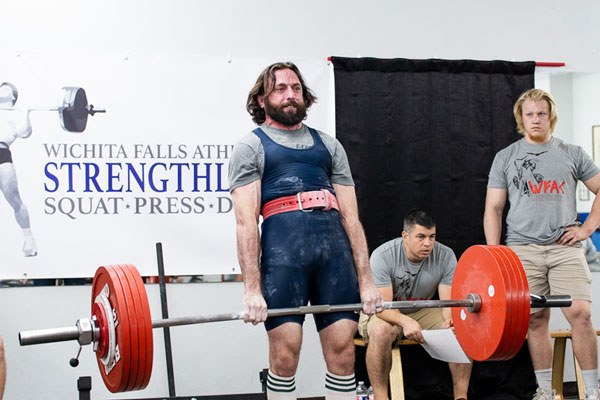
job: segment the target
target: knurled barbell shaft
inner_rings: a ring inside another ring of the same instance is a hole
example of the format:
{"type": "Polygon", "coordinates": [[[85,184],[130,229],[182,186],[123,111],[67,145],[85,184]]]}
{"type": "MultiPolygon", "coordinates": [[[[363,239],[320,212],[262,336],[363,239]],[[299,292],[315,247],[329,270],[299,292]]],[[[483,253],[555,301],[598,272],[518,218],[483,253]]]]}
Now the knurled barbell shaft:
{"type": "MultiPolygon", "coordinates": [[[[357,303],[353,304],[333,305],[317,305],[292,308],[271,309],[267,311],[267,317],[277,317],[291,315],[313,314],[354,311],[361,311],[363,307],[362,303],[357,303]]],[[[178,317],[152,321],[152,328],[158,328],[225,321],[244,319],[244,312],[237,313],[229,313],[208,315],[204,316],[178,317]]],[[[382,309],[403,309],[426,308],[463,307],[472,307],[474,304],[474,300],[468,299],[463,300],[430,300],[406,301],[384,302],[382,309]]]]}
{"type": "MultiPolygon", "coordinates": [[[[466,299],[462,300],[427,300],[401,301],[385,302],[382,307],[384,310],[391,309],[412,309],[431,308],[464,307],[473,312],[477,312],[481,306],[479,302],[479,296],[472,294],[466,299]]],[[[292,308],[272,309],[267,311],[267,317],[277,317],[289,315],[296,315],[354,311],[361,311],[363,307],[362,303],[356,303],[354,304],[332,305],[321,305],[307,306],[292,308]]],[[[244,319],[243,311],[238,313],[229,313],[187,317],[177,317],[152,321],[152,328],[158,328],[235,320],[244,319]]],[[[571,296],[565,295],[546,296],[530,295],[532,307],[567,307],[571,305],[572,301],[571,296]]]]}
{"type": "MultiPolygon", "coordinates": [[[[73,340],[78,340],[81,334],[77,326],[72,327],[56,328],[19,332],[19,341],[21,346],[73,340]]],[[[384,310],[393,309],[463,307],[477,311],[479,295],[471,295],[465,300],[425,300],[385,302],[382,307],[384,310]]],[[[159,328],[236,320],[244,319],[244,312],[186,317],[176,317],[152,321],[152,328],[159,328]]],[[[313,314],[352,311],[360,311],[364,307],[360,302],[355,304],[333,305],[318,305],[293,308],[272,309],[267,311],[268,317],[275,317],[291,315],[313,314]]],[[[571,296],[565,295],[544,296],[530,295],[532,306],[540,308],[555,307],[569,307],[572,302],[571,296]]]]}
{"type": "MultiPolygon", "coordinates": [[[[331,305],[327,304],[314,306],[310,306],[286,308],[267,310],[267,317],[282,317],[286,315],[319,314],[336,312],[355,311],[360,311],[363,307],[361,303],[349,304],[331,305]]],[[[152,328],[164,328],[172,326],[202,324],[212,322],[231,321],[245,318],[243,312],[233,313],[194,316],[192,317],[179,317],[156,320],[152,321],[152,328]]],[[[384,303],[382,308],[385,310],[393,309],[424,308],[461,307],[469,307],[473,305],[473,300],[420,300],[418,301],[395,301],[384,303]]]]}

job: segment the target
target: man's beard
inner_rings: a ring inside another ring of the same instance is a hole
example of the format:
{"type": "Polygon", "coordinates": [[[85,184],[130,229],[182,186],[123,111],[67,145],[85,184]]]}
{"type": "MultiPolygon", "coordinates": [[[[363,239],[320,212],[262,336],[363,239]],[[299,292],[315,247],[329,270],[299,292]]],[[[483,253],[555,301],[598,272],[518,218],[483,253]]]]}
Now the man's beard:
{"type": "Polygon", "coordinates": [[[305,105],[294,100],[287,101],[278,106],[273,105],[267,98],[265,101],[265,113],[273,120],[287,127],[294,126],[302,122],[306,117],[306,109],[305,105]],[[284,111],[286,106],[294,106],[295,110],[284,111]]]}

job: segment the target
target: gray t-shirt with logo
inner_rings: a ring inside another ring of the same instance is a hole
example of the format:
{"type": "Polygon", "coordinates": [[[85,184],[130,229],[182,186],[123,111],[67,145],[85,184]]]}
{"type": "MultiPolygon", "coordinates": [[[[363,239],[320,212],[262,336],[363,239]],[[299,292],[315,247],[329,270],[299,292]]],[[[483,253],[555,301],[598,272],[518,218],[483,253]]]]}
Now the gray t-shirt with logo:
{"type": "MultiPolygon", "coordinates": [[[[261,141],[257,135],[252,132],[242,138],[234,147],[229,163],[229,186],[230,192],[238,187],[248,184],[261,178],[264,171],[264,151],[261,141]]],[[[354,186],[346,153],[340,142],[335,138],[321,132],[317,131],[321,139],[331,155],[332,159],[332,170],[331,183],[347,186],[354,186]]],[[[270,139],[283,146],[296,149],[310,148],[313,144],[313,140],[307,127],[303,124],[300,129],[291,131],[275,129],[264,124],[260,127],[270,139]]]]}
{"type": "Polygon", "coordinates": [[[600,171],[589,156],[580,146],[568,144],[553,136],[549,142],[541,145],[528,143],[524,138],[510,145],[497,153],[489,173],[488,188],[507,189],[510,208],[507,217],[507,230],[506,243],[510,245],[515,244],[550,244],[556,242],[563,233],[565,227],[577,224],[576,197],[577,180],[585,181],[595,176],[600,171]]]}
{"type": "MultiPolygon", "coordinates": [[[[434,242],[434,247],[429,257],[417,264],[412,263],[406,256],[404,242],[401,236],[383,244],[373,251],[370,261],[375,283],[377,287],[393,286],[393,301],[418,300],[427,300],[432,299],[436,292],[439,284],[451,285],[457,263],[456,256],[450,248],[438,242],[434,242]]],[[[402,313],[410,313],[417,310],[403,308],[402,313]]]]}

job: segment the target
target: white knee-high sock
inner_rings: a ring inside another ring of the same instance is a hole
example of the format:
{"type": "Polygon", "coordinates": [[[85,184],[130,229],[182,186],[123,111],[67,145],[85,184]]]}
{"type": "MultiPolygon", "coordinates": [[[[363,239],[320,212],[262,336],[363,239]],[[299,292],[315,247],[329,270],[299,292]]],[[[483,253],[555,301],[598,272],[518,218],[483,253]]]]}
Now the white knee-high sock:
{"type": "Polygon", "coordinates": [[[296,400],[296,394],[295,375],[290,377],[283,377],[276,375],[269,370],[267,377],[267,400],[296,400]]]}
{"type": "Polygon", "coordinates": [[[356,387],[355,375],[353,374],[345,376],[336,375],[327,371],[326,374],[326,381],[325,385],[326,389],[326,400],[354,400],[356,395],[355,393],[356,387]]]}

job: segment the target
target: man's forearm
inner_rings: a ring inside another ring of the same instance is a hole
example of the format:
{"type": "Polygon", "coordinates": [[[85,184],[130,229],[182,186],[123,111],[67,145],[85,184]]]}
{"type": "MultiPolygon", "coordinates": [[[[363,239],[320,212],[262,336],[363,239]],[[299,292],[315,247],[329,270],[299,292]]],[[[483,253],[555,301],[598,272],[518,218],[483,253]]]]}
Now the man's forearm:
{"type": "Polygon", "coordinates": [[[496,211],[485,210],[484,219],[484,232],[487,245],[496,245],[500,244],[501,238],[502,224],[501,226],[502,215],[496,211]]]}
{"type": "Polygon", "coordinates": [[[600,225],[600,195],[596,195],[596,196],[592,204],[591,210],[582,227],[588,235],[588,237],[592,235],[600,225]]]}
{"type": "Polygon", "coordinates": [[[259,238],[258,227],[237,227],[237,239],[238,259],[242,273],[245,289],[252,291],[260,291],[259,247],[259,238]]]}

